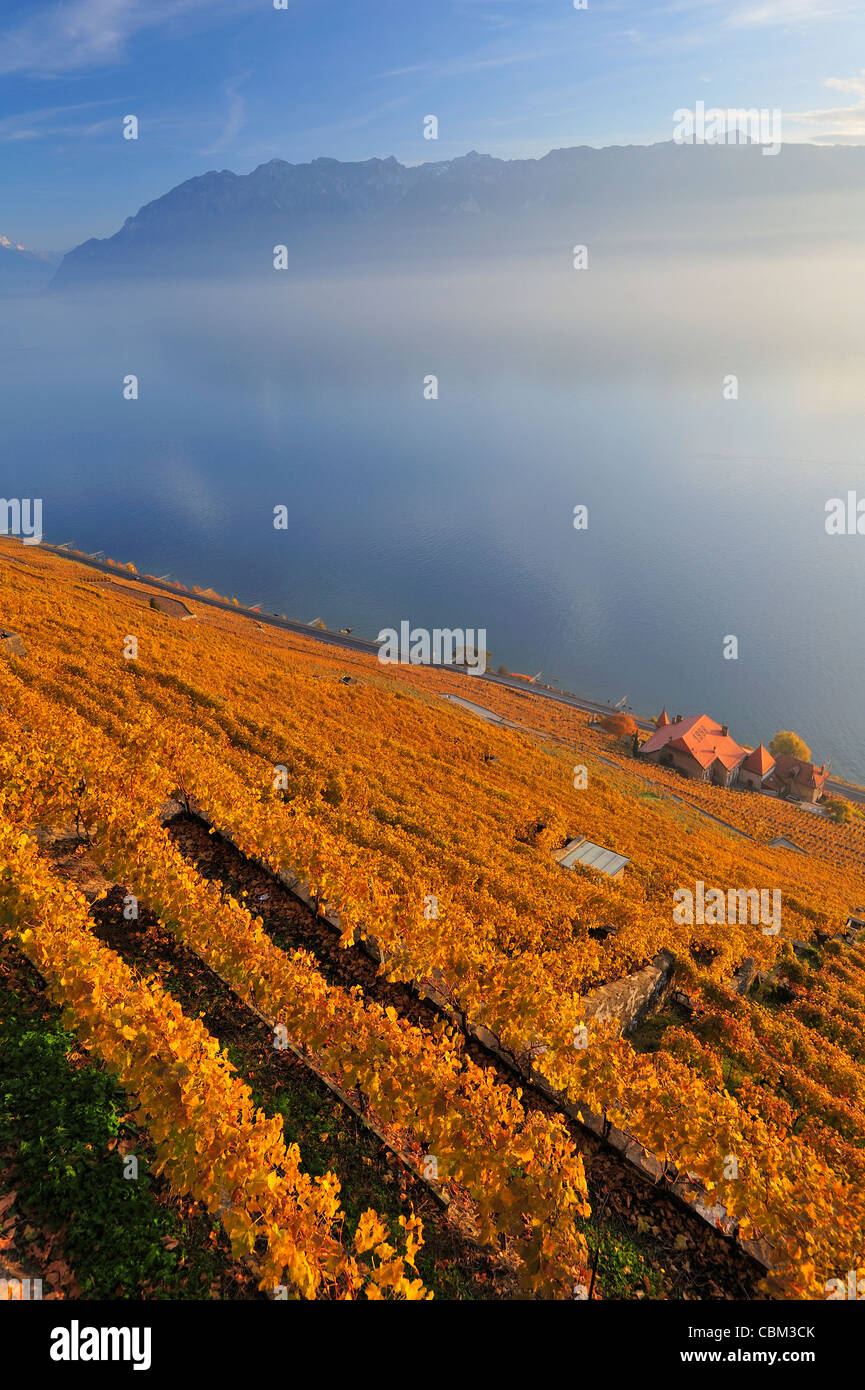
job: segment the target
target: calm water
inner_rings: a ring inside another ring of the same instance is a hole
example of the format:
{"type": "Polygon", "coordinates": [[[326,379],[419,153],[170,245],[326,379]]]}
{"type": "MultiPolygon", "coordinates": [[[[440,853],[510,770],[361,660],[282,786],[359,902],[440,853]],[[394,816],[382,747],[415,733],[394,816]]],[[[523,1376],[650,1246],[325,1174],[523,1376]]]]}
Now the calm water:
{"type": "Polygon", "coordinates": [[[5,302],[0,382],[5,441],[0,494],[43,498],[45,538],[109,555],[304,621],[318,616],[369,637],[407,617],[414,625],[486,628],[493,660],[600,699],[627,696],[639,713],[708,711],[749,742],[792,726],[840,773],[865,782],[864,537],[828,537],[824,528],[824,502],[853,488],[865,498],[865,403],[858,309],[842,296],[816,320],[801,298],[798,277],[772,283],[769,301],[732,276],[696,308],[684,282],[669,313],[658,287],[630,294],[623,273],[592,284],[510,281],[470,294],[464,285],[335,285],[270,292],[155,290],[142,297],[5,302]],[[724,401],[720,384],[728,371],[740,375],[739,400],[724,401]],[[140,400],[122,400],[122,378],[131,372],[140,378],[140,400]],[[421,382],[429,372],[439,375],[439,400],[424,401],[421,382]],[[273,507],[289,506],[290,531],[273,530],[273,507]],[[573,507],[589,506],[589,530],[573,530],[573,507]],[[726,635],[738,637],[739,660],[722,659],[726,635]]]}

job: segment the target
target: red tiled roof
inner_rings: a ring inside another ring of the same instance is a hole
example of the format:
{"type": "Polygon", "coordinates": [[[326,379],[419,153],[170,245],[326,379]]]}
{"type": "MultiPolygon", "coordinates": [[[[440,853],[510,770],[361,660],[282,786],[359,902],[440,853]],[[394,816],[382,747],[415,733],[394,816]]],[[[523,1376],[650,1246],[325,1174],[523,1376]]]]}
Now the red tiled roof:
{"type": "Polygon", "coordinates": [[[665,708],[663,708],[655,723],[657,728],[660,728],[669,725],[670,721],[665,708]]]}
{"type": "Polygon", "coordinates": [[[653,752],[658,751],[668,744],[683,737],[701,720],[704,716],[693,716],[689,718],[658,727],[643,746],[643,752],[653,752]]]}
{"type": "Polygon", "coordinates": [[[744,770],[763,776],[773,767],[775,760],[761,742],[756,749],[751,752],[743,764],[744,770]]]}
{"type": "Polygon", "coordinates": [[[775,768],[768,782],[779,788],[793,784],[812,790],[822,788],[828,778],[828,772],[825,766],[819,767],[786,754],[777,756],[775,768]]]}
{"type": "Polygon", "coordinates": [[[722,733],[722,726],[706,715],[699,715],[658,727],[641,749],[642,754],[658,752],[667,746],[687,752],[705,769],[717,760],[729,770],[739,765],[745,756],[745,750],[728,734],[722,733]]]}

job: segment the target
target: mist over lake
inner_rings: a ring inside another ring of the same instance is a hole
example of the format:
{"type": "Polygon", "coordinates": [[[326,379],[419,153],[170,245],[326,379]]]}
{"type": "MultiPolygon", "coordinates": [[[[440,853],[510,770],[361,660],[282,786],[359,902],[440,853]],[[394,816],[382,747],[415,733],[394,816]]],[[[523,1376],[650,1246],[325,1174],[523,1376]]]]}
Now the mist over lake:
{"type": "Polygon", "coordinates": [[[274,275],[272,285],[170,283],[50,294],[5,302],[0,400],[4,422],[3,497],[42,497],[46,539],[94,551],[306,621],[318,617],[370,637],[405,618],[423,627],[485,628],[493,660],[602,700],[628,696],[636,712],[708,712],[749,743],[793,727],[839,775],[864,781],[865,537],[826,535],[826,500],[865,490],[865,313],[861,254],[849,248],[817,247],[734,257],[626,251],[593,257],[585,273],[551,259],[498,261],[484,269],[337,275],[312,281],[274,275]],[[575,532],[572,512],[579,503],[589,507],[589,529],[575,532]],[[139,377],[139,400],[123,400],[123,378],[139,377]],[[272,527],[277,504],[289,508],[289,531],[272,527]],[[739,660],[723,660],[723,642],[738,636],[739,660]],[[738,400],[722,395],[727,375],[738,376],[738,400]],[[438,400],[424,399],[424,378],[438,378],[438,400]]]}

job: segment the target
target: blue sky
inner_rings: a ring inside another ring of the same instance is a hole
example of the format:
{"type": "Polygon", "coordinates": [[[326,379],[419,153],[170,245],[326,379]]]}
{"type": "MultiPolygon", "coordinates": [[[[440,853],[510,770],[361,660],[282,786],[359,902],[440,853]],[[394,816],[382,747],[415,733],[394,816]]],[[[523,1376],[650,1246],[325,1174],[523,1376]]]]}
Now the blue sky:
{"type": "Polygon", "coordinates": [[[672,138],[674,110],[695,105],[781,108],[785,140],[865,143],[865,0],[589,0],[586,10],[574,10],[573,0],[289,0],[285,11],[264,0],[0,0],[0,168],[4,192],[0,232],[33,248],[64,250],[89,236],[110,234],[139,207],[184,179],[217,167],[242,173],[275,156],[299,163],[322,155],[351,160],[392,154],[405,163],[449,158],[473,148],[503,157],[535,156],[562,145],[644,143],[672,138]],[[138,142],[122,139],[121,119],[131,113],[141,121],[138,142]],[[439,119],[439,140],[423,140],[423,118],[432,113],[439,119]]]}

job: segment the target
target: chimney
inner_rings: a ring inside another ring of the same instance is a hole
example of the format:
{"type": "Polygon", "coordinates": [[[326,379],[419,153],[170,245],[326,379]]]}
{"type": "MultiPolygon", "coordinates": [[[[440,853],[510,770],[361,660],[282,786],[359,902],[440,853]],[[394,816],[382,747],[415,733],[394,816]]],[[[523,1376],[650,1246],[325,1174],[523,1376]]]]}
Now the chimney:
{"type": "Polygon", "coordinates": [[[676,725],[677,724],[682,721],[683,716],[679,712],[675,717],[673,721],[676,725]]]}
{"type": "Polygon", "coordinates": [[[721,736],[726,738],[729,734],[729,726],[723,725],[721,728],[721,736]]]}

